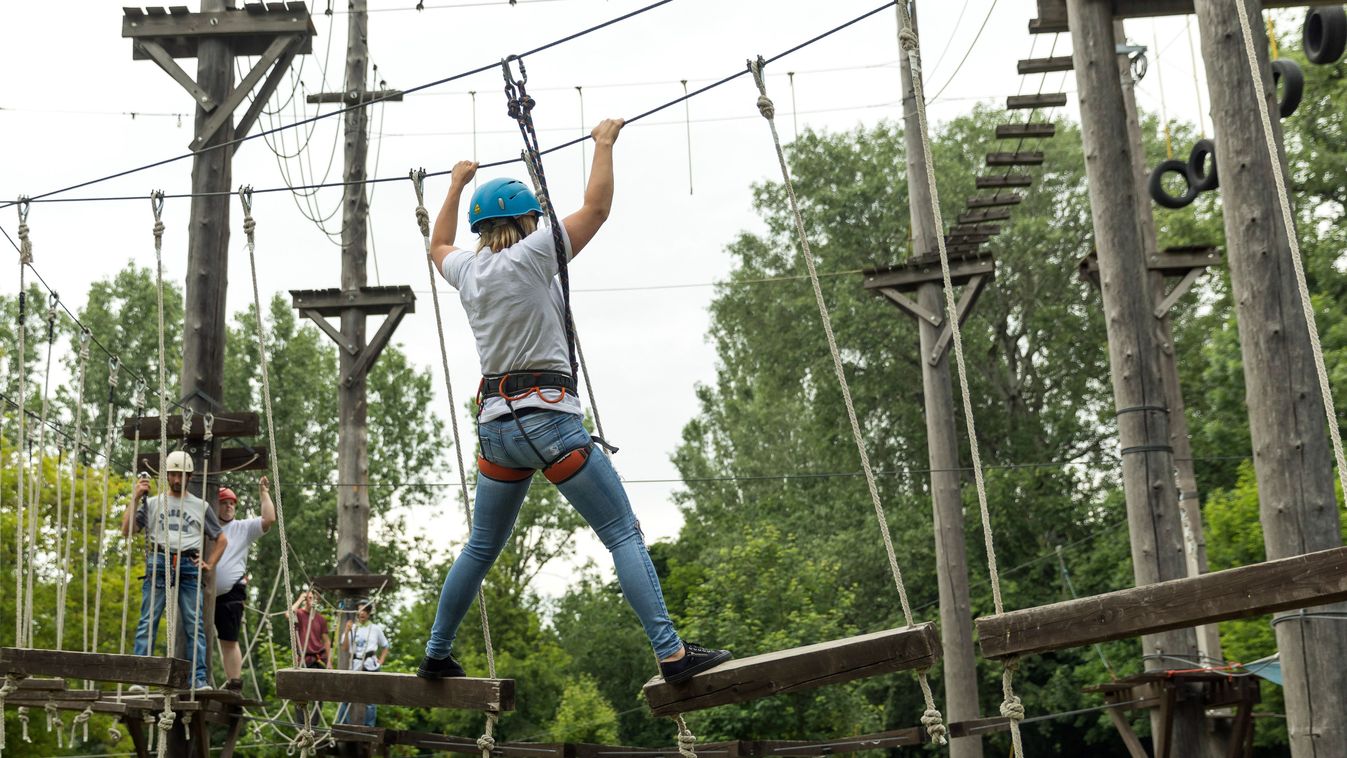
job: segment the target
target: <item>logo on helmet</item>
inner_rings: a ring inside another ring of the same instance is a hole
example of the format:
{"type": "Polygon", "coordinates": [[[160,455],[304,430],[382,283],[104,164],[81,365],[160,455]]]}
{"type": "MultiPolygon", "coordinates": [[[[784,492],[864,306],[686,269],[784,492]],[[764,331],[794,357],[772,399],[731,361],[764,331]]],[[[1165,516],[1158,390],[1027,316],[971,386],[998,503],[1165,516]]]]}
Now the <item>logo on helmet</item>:
{"type": "Polygon", "coordinates": [[[474,205],[473,213],[478,214],[482,213],[481,212],[481,207],[480,203],[474,205]]]}

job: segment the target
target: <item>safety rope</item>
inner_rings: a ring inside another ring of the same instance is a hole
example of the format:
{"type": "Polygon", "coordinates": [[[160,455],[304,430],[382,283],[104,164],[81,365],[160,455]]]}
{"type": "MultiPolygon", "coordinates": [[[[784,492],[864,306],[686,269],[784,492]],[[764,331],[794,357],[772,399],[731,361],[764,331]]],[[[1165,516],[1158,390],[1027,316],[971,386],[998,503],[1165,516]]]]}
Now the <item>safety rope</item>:
{"type": "Polygon", "coordinates": [[[1347,493],[1347,460],[1339,427],[1315,315],[1306,277],[1299,243],[1295,228],[1288,189],[1267,102],[1267,94],[1257,60],[1255,43],[1247,9],[1242,1],[1235,2],[1251,77],[1254,83],[1257,105],[1273,175],[1285,233],[1288,240],[1295,277],[1306,325],[1340,482],[1347,493]]]}
{"type": "MultiPolygon", "coordinates": [[[[971,464],[984,537],[984,543],[995,613],[1004,613],[1004,607],[988,500],[962,341],[948,254],[943,234],[936,233],[936,242],[941,266],[947,318],[949,322],[969,445],[971,464]]],[[[944,229],[931,146],[922,73],[919,39],[906,4],[899,1],[900,45],[909,62],[928,190],[935,229],[944,229]]],[[[1013,689],[1013,677],[1018,664],[1011,659],[1004,664],[1002,674],[1002,702],[998,712],[1009,721],[1012,746],[1018,758],[1025,756],[1019,724],[1025,717],[1023,704],[1013,689]]]]}
{"type": "Polygon", "coordinates": [[[63,734],[64,724],[55,700],[49,698],[44,705],[44,709],[46,721],[46,727],[48,731],[54,734],[58,748],[64,748],[63,734]]]}
{"type": "MultiPolygon", "coordinates": [[[[467,526],[470,533],[473,521],[466,472],[466,464],[463,453],[464,447],[458,421],[457,410],[447,355],[447,349],[438,292],[438,277],[431,252],[430,219],[424,200],[424,187],[425,169],[415,169],[409,175],[417,200],[415,215],[419,229],[422,233],[429,277],[444,379],[449,405],[454,448],[458,464],[461,497],[467,526]]],[[[477,598],[490,679],[497,678],[494,652],[484,591],[479,585],[477,598]]],[[[493,730],[499,717],[498,713],[487,711],[484,734],[479,740],[479,746],[489,743],[494,746],[493,730]]],[[[490,758],[490,749],[483,748],[483,758],[490,758]]]]}
{"type": "MultiPolygon", "coordinates": [[[[794,189],[792,180],[774,118],[776,108],[767,93],[763,70],[766,61],[760,57],[748,64],[760,94],[757,101],[759,111],[769,125],[791,208],[803,258],[807,268],[841,392],[872,503],[880,529],[891,572],[899,597],[906,626],[914,626],[915,622],[872,467],[868,455],[827,306],[794,189]]],[[[928,682],[926,669],[920,669],[916,673],[926,706],[922,722],[933,742],[942,745],[947,743],[947,731],[928,682]]]]}
{"type": "Polygon", "coordinates": [[[90,704],[76,715],[72,722],[70,735],[68,739],[67,744],[72,747],[76,744],[76,732],[82,729],[82,733],[80,741],[86,743],[89,741],[89,728],[88,723],[93,714],[92,705],[90,704]]]}
{"type": "MultiPolygon", "coordinates": [[[[24,580],[24,647],[32,647],[34,635],[34,587],[38,554],[37,541],[40,535],[37,526],[41,515],[42,495],[46,454],[46,433],[49,426],[51,365],[54,353],[55,327],[59,297],[55,292],[49,297],[46,321],[47,325],[47,354],[44,371],[41,407],[36,445],[37,455],[30,489],[29,516],[27,523],[26,552],[26,576],[24,580]]],[[[59,519],[60,507],[58,502],[56,510],[59,519]]],[[[57,482],[59,488],[60,478],[58,473],[57,482]]]]}
{"type": "Polygon", "coordinates": [[[157,724],[158,730],[163,733],[159,735],[156,751],[158,758],[167,758],[168,737],[175,725],[177,716],[172,707],[172,694],[166,690],[163,696],[163,707],[160,712],[157,724]]]}
{"type": "Polygon", "coordinates": [[[158,557],[162,549],[166,586],[164,594],[166,633],[166,655],[173,658],[176,645],[176,627],[175,622],[177,599],[175,585],[170,586],[168,571],[169,557],[167,514],[169,510],[167,478],[167,446],[166,361],[162,244],[165,227],[162,221],[164,198],[162,191],[153,191],[150,196],[154,221],[153,232],[156,263],[156,290],[158,331],[159,464],[157,473],[158,481],[157,497],[159,505],[156,515],[147,510],[147,557],[154,559],[149,561],[149,597],[150,623],[148,629],[147,650],[152,654],[154,647],[154,623],[159,565],[158,557]],[[168,599],[170,588],[174,591],[173,600],[168,599]],[[156,523],[149,522],[152,515],[157,516],[156,523]]]}
{"type": "Polygon", "coordinates": [[[7,673],[3,680],[3,684],[0,684],[0,754],[3,754],[6,743],[5,720],[3,716],[4,712],[6,698],[13,694],[19,690],[18,681],[17,677],[13,674],[7,673]]]}
{"type": "Polygon", "coordinates": [[[109,360],[108,375],[108,396],[107,411],[105,416],[107,425],[105,438],[101,512],[97,524],[97,534],[95,540],[96,577],[92,627],[91,650],[96,653],[99,647],[100,623],[103,577],[105,565],[105,528],[110,508],[110,478],[112,455],[116,432],[115,415],[115,395],[118,384],[120,361],[114,356],[109,360]]]}
{"type": "MultiPolygon", "coordinates": [[[[131,564],[135,526],[134,511],[140,506],[133,500],[127,507],[128,528],[125,535],[123,585],[123,595],[121,605],[121,625],[119,637],[119,654],[125,654],[126,649],[128,626],[129,595],[131,582],[131,564]]],[[[139,481],[139,461],[141,436],[140,432],[144,411],[144,398],[147,387],[143,379],[138,379],[133,392],[133,404],[135,408],[135,424],[132,449],[131,476],[139,481]]],[[[122,683],[117,684],[117,693],[120,698],[122,692],[122,683]]]]}
{"type": "MultiPolygon", "coordinates": [[[[70,532],[73,527],[76,495],[76,480],[79,467],[79,452],[82,442],[84,397],[86,370],[90,349],[90,331],[85,327],[80,334],[80,347],[77,359],[77,372],[74,432],[74,438],[71,460],[69,504],[64,532],[57,528],[61,544],[62,567],[70,566],[71,543],[70,532]]],[[[65,611],[69,582],[58,580],[57,587],[57,626],[56,649],[62,651],[64,639],[65,611]]],[[[85,572],[85,593],[87,606],[87,572],[85,572]]],[[[87,627],[86,625],[85,645],[87,649],[87,627]]],[[[87,533],[83,539],[87,547],[87,533]]],[[[58,498],[57,506],[59,511],[60,503],[58,498]]]]}
{"type": "MultiPolygon", "coordinates": [[[[192,682],[190,700],[195,703],[198,684],[196,673],[199,663],[199,649],[198,640],[201,633],[202,599],[204,592],[204,572],[198,566],[197,579],[197,587],[194,604],[193,627],[191,641],[192,654],[191,659],[192,682]]],[[[212,412],[208,411],[203,415],[203,471],[201,479],[202,497],[206,508],[211,508],[209,496],[209,483],[210,463],[213,456],[213,427],[215,418],[212,412]]],[[[201,546],[200,555],[205,556],[205,518],[200,522],[199,542],[201,546]]],[[[190,434],[190,428],[184,416],[184,436],[190,434]]]]}
{"type": "Polygon", "coordinates": [[[16,551],[15,580],[16,584],[15,647],[23,647],[23,622],[24,609],[22,588],[25,560],[25,527],[28,466],[24,456],[27,445],[27,415],[26,408],[27,374],[24,358],[26,354],[26,271],[33,258],[30,232],[27,222],[30,204],[24,196],[16,206],[19,219],[18,235],[20,240],[19,285],[16,328],[17,336],[17,358],[13,361],[18,377],[18,447],[16,451],[16,461],[18,472],[18,497],[16,501],[16,551]]]}
{"type": "MultiPolygon", "coordinates": [[[[276,440],[269,371],[266,349],[266,330],[260,298],[255,259],[255,222],[252,216],[252,192],[250,187],[240,187],[239,196],[244,215],[243,226],[245,232],[252,288],[259,364],[267,429],[267,438],[270,451],[270,467],[275,490],[274,501],[281,548],[281,564],[287,607],[292,607],[294,602],[289,563],[290,550],[288,542],[283,506],[281,480],[279,474],[279,450],[276,440]]],[[[299,736],[308,735],[308,743],[300,752],[302,757],[307,756],[312,746],[313,728],[306,722],[303,726],[299,736]]],[[[301,649],[294,624],[287,624],[292,654],[301,649]]]]}

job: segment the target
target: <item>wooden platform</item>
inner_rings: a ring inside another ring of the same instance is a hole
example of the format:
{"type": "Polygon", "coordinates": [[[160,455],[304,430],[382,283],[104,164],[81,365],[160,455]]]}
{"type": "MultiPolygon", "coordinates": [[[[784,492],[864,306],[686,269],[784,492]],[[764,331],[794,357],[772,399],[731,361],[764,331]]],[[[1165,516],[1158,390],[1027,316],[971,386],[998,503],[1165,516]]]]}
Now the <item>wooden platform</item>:
{"type": "Polygon", "coordinates": [[[997,126],[995,130],[995,138],[1002,139],[1048,138],[1056,135],[1055,123],[1047,122],[1029,122],[1020,124],[1002,124],[997,126]]]}
{"type": "Polygon", "coordinates": [[[986,157],[986,165],[992,167],[1017,166],[1035,166],[1042,165],[1045,159],[1044,153],[1040,151],[1025,151],[1021,152],[999,152],[989,153],[986,157]]]}
{"type": "Polygon", "coordinates": [[[191,664],[186,660],[174,658],[12,648],[0,648],[0,669],[31,676],[45,676],[105,682],[116,682],[182,689],[189,684],[191,664]]]}
{"type": "Polygon", "coordinates": [[[979,196],[969,197],[966,201],[966,206],[971,209],[998,207],[1017,205],[1023,201],[1023,195],[1009,192],[1003,193],[998,193],[988,196],[979,196]]]}
{"type": "Polygon", "coordinates": [[[979,189],[1008,188],[1018,188],[1031,186],[1032,178],[1025,174],[1008,174],[1000,175],[977,176],[975,180],[975,186],[979,189]]]}
{"type": "Polygon", "coordinates": [[[391,592],[397,588],[397,582],[391,575],[381,574],[342,574],[321,576],[312,578],[312,587],[324,591],[342,590],[353,591],[384,590],[391,592]]]}
{"type": "Polygon", "coordinates": [[[1347,600],[1347,546],[1328,550],[1246,566],[976,619],[981,649],[985,657],[998,658],[1044,652],[1281,611],[1347,600]]]}
{"type": "Polygon", "coordinates": [[[1063,93],[1044,93],[1040,94],[1008,96],[1006,104],[1006,108],[1011,110],[1024,109],[1052,108],[1065,106],[1067,101],[1067,95],[1063,93]]]}
{"type": "Polygon", "coordinates": [[[1022,59],[1017,62],[1017,72],[1022,75],[1038,74],[1069,71],[1073,69],[1073,59],[1070,55],[1053,57],[1032,59],[1022,59]]]}
{"type": "Polygon", "coordinates": [[[339,670],[301,669],[283,669],[276,672],[276,688],[278,697],[301,702],[360,702],[366,704],[490,711],[495,712],[512,711],[515,706],[515,683],[513,679],[451,678],[436,680],[423,679],[412,674],[339,670]]]}
{"type": "Polygon", "coordinates": [[[956,220],[958,224],[968,224],[1001,221],[1008,221],[1011,217],[1011,211],[1007,208],[999,208],[1001,209],[978,210],[969,211],[959,214],[956,220]]]}
{"type": "Polygon", "coordinates": [[[764,697],[775,693],[800,691],[896,671],[926,668],[941,657],[939,636],[932,623],[909,626],[730,661],[678,685],[667,684],[660,676],[650,680],[642,690],[653,715],[664,716],[764,697]]]}

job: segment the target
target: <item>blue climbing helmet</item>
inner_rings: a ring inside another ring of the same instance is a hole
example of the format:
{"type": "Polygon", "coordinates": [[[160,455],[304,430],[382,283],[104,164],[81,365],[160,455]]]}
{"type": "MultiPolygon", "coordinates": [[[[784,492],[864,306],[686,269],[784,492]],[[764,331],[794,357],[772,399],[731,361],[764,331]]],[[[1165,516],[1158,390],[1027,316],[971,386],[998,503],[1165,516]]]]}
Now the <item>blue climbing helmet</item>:
{"type": "Polygon", "coordinates": [[[534,193],[523,183],[515,179],[505,178],[496,178],[480,184],[471,199],[468,216],[471,232],[478,233],[481,222],[493,218],[521,216],[531,212],[541,214],[541,207],[534,193]]]}

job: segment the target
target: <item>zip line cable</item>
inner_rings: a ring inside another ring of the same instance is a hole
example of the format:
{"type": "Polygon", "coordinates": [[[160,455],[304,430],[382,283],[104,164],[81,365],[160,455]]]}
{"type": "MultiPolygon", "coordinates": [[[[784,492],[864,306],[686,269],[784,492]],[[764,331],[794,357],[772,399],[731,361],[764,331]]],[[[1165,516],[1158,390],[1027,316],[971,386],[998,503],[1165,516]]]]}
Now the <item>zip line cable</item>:
{"type": "MultiPolygon", "coordinates": [[[[31,197],[29,202],[143,201],[141,195],[64,198],[53,196],[177,161],[197,153],[189,153],[31,197]]],[[[894,6],[897,0],[890,0],[880,6],[812,37],[765,60],[768,64],[782,59],[894,6]]],[[[732,74],[626,119],[625,123],[630,124],[660,112],[747,75],[747,70],[741,69],[732,74]]],[[[387,97],[379,97],[342,109],[203,149],[203,152],[302,125],[384,101],[387,97]]],[[[516,57],[522,58],[553,47],[673,1],[660,0],[654,4],[520,54],[516,57]]],[[[352,184],[374,184],[406,180],[405,175],[368,179],[358,182],[334,182],[296,186],[275,187],[253,190],[254,194],[348,186],[352,184]]],[[[499,63],[494,63],[404,91],[403,95],[500,67],[499,63]]],[[[222,190],[213,192],[164,194],[165,198],[174,199],[233,195],[233,191],[222,190]]],[[[540,156],[563,150],[591,139],[587,134],[540,151],[540,156]]],[[[521,162],[520,157],[479,164],[479,169],[503,166],[521,162]]],[[[427,178],[449,175],[452,169],[425,173],[427,178]]],[[[19,201],[0,202],[1,209],[19,201]]]]}

